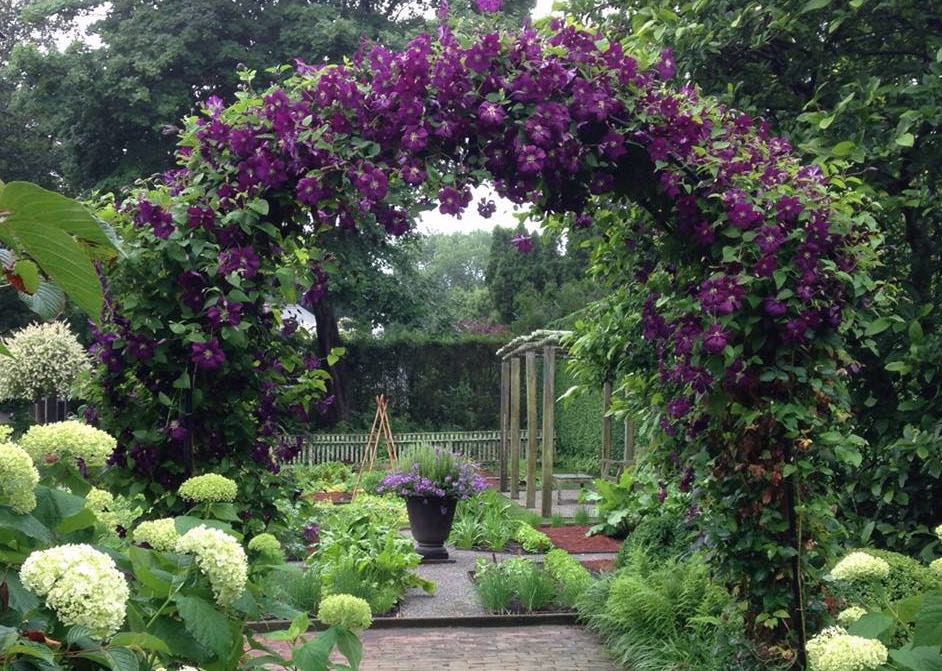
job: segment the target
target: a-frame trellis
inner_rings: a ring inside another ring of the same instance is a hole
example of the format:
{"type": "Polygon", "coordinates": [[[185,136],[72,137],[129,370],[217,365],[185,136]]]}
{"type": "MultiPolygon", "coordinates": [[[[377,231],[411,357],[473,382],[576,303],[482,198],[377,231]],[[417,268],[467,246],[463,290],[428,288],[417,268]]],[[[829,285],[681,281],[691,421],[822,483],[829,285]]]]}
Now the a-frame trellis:
{"type": "MultiPolygon", "coordinates": [[[[526,470],[526,507],[536,508],[537,426],[538,420],[538,360],[543,362],[541,488],[541,514],[545,517],[552,515],[553,469],[555,452],[555,372],[557,359],[568,355],[562,344],[569,331],[538,330],[526,335],[517,337],[496,352],[501,361],[500,423],[501,433],[501,446],[499,464],[500,490],[509,492],[510,498],[517,501],[519,494],[519,465],[521,452],[520,429],[521,381],[521,359],[525,362],[527,428],[526,470]]],[[[618,471],[635,460],[635,434],[633,425],[626,421],[623,459],[612,460],[612,419],[609,413],[612,394],[611,381],[603,384],[602,443],[599,450],[603,477],[608,477],[612,471],[618,471]]]]}

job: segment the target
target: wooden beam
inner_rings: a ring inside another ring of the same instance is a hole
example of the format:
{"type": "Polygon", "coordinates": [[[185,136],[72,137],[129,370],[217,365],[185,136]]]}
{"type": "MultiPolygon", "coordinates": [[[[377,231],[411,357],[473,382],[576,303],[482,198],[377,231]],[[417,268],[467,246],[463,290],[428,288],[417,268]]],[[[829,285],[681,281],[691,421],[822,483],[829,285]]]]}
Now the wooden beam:
{"type": "Polygon", "coordinates": [[[602,394],[603,399],[602,408],[602,443],[601,448],[600,463],[611,458],[612,450],[612,417],[608,414],[611,407],[612,393],[612,385],[610,381],[606,381],[603,385],[602,394]]]}
{"type": "Polygon", "coordinates": [[[521,443],[520,438],[520,397],[521,393],[520,370],[520,357],[514,357],[511,361],[510,408],[510,467],[509,471],[510,483],[509,491],[511,499],[516,502],[519,495],[519,468],[521,443]]]}
{"type": "Polygon", "coordinates": [[[542,433],[543,437],[542,460],[542,498],[541,513],[543,517],[548,517],[552,514],[553,482],[555,394],[555,361],[556,346],[550,345],[544,349],[543,365],[543,424],[542,433]]]}
{"type": "Polygon", "coordinates": [[[526,508],[535,508],[537,452],[538,407],[537,402],[537,368],[535,352],[527,352],[525,356],[526,366],[526,385],[527,419],[528,440],[527,447],[526,485],[526,508]]]}
{"type": "Polygon", "coordinates": [[[508,474],[507,470],[508,452],[509,417],[510,375],[510,362],[504,359],[501,363],[500,417],[501,439],[499,461],[499,491],[507,491],[508,485],[508,474]]]}

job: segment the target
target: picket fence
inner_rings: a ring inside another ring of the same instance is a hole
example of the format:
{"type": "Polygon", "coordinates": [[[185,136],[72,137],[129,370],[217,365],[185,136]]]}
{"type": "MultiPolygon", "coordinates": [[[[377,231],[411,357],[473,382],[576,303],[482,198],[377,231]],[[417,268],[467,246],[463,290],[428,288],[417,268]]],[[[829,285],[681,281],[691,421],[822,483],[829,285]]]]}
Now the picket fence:
{"type": "MultiPolygon", "coordinates": [[[[454,452],[482,464],[495,464],[499,462],[501,431],[465,431],[463,432],[434,432],[402,433],[394,435],[397,450],[401,452],[406,447],[422,444],[428,444],[454,452]]],[[[297,465],[310,465],[330,461],[339,461],[347,463],[358,463],[362,458],[367,440],[367,434],[313,434],[305,437],[301,451],[291,463],[297,465]]],[[[521,430],[521,457],[525,455],[528,436],[527,430],[521,430]]],[[[377,452],[381,458],[386,452],[385,444],[381,442],[377,452]]]]}

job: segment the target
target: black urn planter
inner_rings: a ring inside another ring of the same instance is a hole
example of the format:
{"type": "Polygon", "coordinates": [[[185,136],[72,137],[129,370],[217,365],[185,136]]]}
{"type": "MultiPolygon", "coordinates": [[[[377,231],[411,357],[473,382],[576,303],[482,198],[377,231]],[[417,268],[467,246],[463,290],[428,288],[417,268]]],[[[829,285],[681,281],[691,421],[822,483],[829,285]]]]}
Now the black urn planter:
{"type": "Polygon", "coordinates": [[[449,556],[444,544],[450,533],[457,503],[456,499],[452,497],[430,497],[413,496],[405,498],[412,534],[416,544],[416,552],[425,560],[447,560],[449,556]]]}

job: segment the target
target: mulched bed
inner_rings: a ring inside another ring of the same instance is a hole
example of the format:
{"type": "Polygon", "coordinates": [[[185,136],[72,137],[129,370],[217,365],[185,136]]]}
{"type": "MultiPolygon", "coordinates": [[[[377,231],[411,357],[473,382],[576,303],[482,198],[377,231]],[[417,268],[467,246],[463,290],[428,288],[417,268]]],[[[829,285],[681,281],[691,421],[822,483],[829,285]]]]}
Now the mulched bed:
{"type": "Polygon", "coordinates": [[[584,560],[579,563],[592,573],[597,575],[602,573],[614,571],[614,559],[596,559],[594,560],[584,560]]]}
{"type": "Polygon", "coordinates": [[[539,530],[547,535],[555,546],[572,554],[593,553],[614,553],[619,551],[621,543],[608,537],[601,535],[589,537],[585,535],[590,527],[586,526],[567,526],[559,527],[541,526],[539,530]]]}
{"type": "Polygon", "coordinates": [[[308,495],[313,502],[319,502],[330,501],[336,504],[350,503],[352,500],[352,494],[348,492],[318,492],[308,495]]]}

